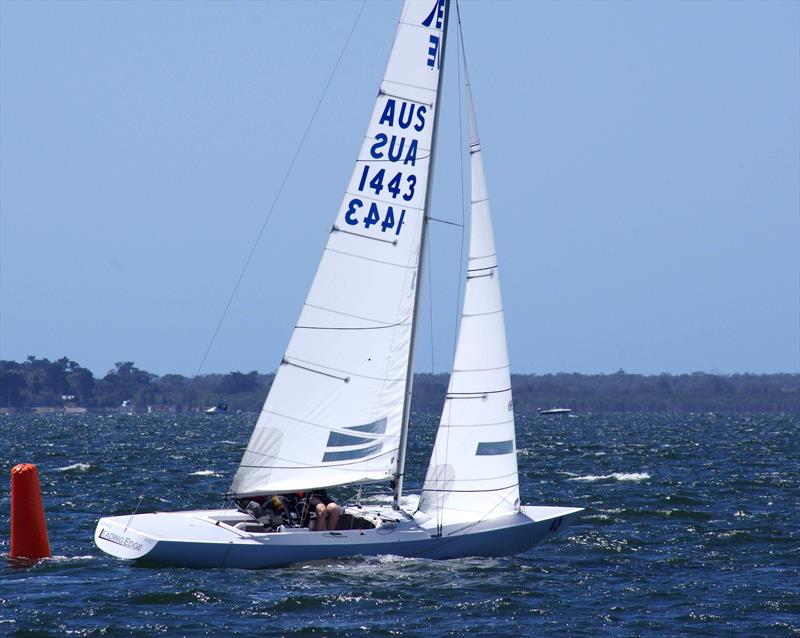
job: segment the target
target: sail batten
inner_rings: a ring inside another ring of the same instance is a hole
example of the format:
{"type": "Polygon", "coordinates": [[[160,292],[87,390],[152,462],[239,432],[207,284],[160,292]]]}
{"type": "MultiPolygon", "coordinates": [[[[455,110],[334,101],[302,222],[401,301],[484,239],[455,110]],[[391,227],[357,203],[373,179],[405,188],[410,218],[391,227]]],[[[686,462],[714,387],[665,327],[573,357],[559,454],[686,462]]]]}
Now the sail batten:
{"type": "Polygon", "coordinates": [[[353,169],[314,278],[284,356],[230,489],[234,495],[266,494],[393,478],[398,465],[403,417],[407,395],[421,254],[438,108],[440,57],[444,43],[445,0],[406,0],[398,23],[389,59],[353,169]],[[358,445],[342,447],[343,436],[359,437],[358,445]],[[365,424],[381,423],[380,432],[358,430],[365,424]]]}

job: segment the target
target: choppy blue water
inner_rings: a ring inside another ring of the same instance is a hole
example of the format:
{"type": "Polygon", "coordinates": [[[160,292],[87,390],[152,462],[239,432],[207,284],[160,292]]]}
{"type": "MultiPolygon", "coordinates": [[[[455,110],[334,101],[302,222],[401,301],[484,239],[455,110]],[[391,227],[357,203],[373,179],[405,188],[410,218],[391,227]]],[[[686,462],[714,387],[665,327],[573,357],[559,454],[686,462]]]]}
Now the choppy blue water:
{"type": "MultiPolygon", "coordinates": [[[[590,415],[573,418],[535,416],[518,418],[518,445],[524,503],[586,506],[583,519],[559,538],[513,558],[440,561],[387,557],[311,562],[273,571],[199,570],[138,567],[109,558],[94,547],[92,536],[97,516],[131,512],[142,495],[141,511],[219,506],[254,421],[255,415],[195,416],[0,416],[3,482],[0,501],[0,552],[8,553],[10,467],[21,461],[39,465],[54,559],[21,569],[0,563],[0,634],[25,636],[88,635],[150,635],[447,636],[594,635],[630,636],[800,635],[800,419],[796,416],[742,416],[590,415]]],[[[436,418],[416,416],[410,452],[411,488],[418,488],[426,466],[436,418]]]]}

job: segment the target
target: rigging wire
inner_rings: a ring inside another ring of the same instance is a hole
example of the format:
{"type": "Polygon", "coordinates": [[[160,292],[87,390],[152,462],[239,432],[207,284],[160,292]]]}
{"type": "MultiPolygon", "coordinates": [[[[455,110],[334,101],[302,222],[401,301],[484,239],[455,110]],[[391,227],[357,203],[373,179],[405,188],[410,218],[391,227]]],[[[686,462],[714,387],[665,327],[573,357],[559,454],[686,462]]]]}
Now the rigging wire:
{"type": "MultiPolygon", "coordinates": [[[[455,1],[459,37],[456,48],[458,56],[457,70],[458,86],[457,90],[458,100],[459,128],[459,163],[461,207],[461,225],[450,222],[445,222],[460,227],[461,235],[457,289],[458,293],[455,309],[455,329],[453,339],[453,362],[456,354],[460,324],[460,314],[462,298],[462,288],[466,280],[462,278],[461,268],[464,264],[466,213],[464,166],[464,148],[463,131],[464,125],[463,118],[461,65],[465,59],[463,36],[459,3],[455,1]]],[[[438,533],[441,534],[444,501],[437,496],[436,501],[437,527],[438,533]]],[[[450,428],[446,428],[445,439],[444,463],[446,466],[449,456],[449,448],[450,428]]],[[[448,421],[451,417],[452,400],[448,408],[448,421]]]]}
{"type": "Polygon", "coordinates": [[[429,228],[427,259],[429,303],[430,344],[431,354],[431,375],[435,374],[434,373],[434,321],[432,285],[432,272],[431,261],[432,235],[429,228]]]}
{"type": "Polygon", "coordinates": [[[299,143],[292,157],[262,225],[258,233],[221,315],[195,374],[195,376],[199,375],[204,365],[232,303],[240,286],[265,230],[272,216],[278,201],[282,193],[296,161],[303,147],[311,128],[351,39],[366,5],[367,0],[363,0],[349,33],[335,62],[311,116],[306,126],[299,143]]]}

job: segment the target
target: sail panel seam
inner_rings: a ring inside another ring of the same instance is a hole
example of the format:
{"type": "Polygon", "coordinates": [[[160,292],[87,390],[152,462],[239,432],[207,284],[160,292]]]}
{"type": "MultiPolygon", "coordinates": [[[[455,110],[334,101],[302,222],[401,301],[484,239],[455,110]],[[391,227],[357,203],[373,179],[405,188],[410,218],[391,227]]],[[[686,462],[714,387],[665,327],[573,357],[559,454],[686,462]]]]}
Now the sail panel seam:
{"type": "MultiPolygon", "coordinates": [[[[490,480],[494,481],[504,479],[511,477],[515,477],[517,473],[508,473],[508,474],[490,477],[481,478],[465,479],[451,479],[453,483],[461,482],[490,481],[490,480]]],[[[441,479],[433,479],[428,483],[434,484],[438,483],[447,482],[445,480],[441,479]]],[[[423,487],[423,491],[428,488],[423,487]]]]}
{"type": "Polygon", "coordinates": [[[448,398],[462,396],[473,395],[496,394],[510,391],[513,388],[509,387],[504,389],[498,390],[491,390],[468,392],[448,392],[447,394],[448,398]]]}
{"type": "Polygon", "coordinates": [[[346,229],[340,228],[334,224],[331,232],[339,232],[361,238],[379,242],[384,243],[392,244],[393,246],[397,246],[397,240],[390,240],[354,232],[346,229]]]}
{"type": "MultiPolygon", "coordinates": [[[[381,87],[378,94],[394,99],[396,99],[414,103],[432,108],[434,106],[432,102],[419,100],[387,92],[381,87]]],[[[401,84],[398,82],[391,82],[395,84],[401,84]]]]}
{"type": "Polygon", "coordinates": [[[383,377],[376,377],[350,371],[338,369],[315,362],[292,357],[296,361],[310,365],[315,366],[350,376],[378,381],[389,381],[400,382],[404,381],[404,378],[399,378],[387,379],[383,377]]]}
{"type": "MultiPolygon", "coordinates": [[[[385,92],[383,86],[388,83],[393,84],[399,86],[403,86],[419,90],[430,92],[435,95],[437,91],[436,89],[432,89],[428,87],[413,84],[390,79],[384,78],[380,90],[385,92]]],[[[434,104],[431,104],[432,109],[434,104]]],[[[402,99],[408,99],[406,98],[399,98],[402,99]]]]}
{"type": "Polygon", "coordinates": [[[483,255],[479,256],[471,256],[469,257],[469,261],[477,260],[492,257],[496,257],[496,253],[492,253],[492,254],[483,255]]]}
{"type": "Polygon", "coordinates": [[[304,305],[322,311],[351,318],[374,322],[378,324],[384,324],[379,326],[373,326],[377,328],[394,327],[402,324],[408,321],[407,317],[396,323],[392,323],[372,318],[336,310],[326,307],[306,302],[304,305]]]}
{"type": "Polygon", "coordinates": [[[337,249],[326,247],[326,251],[342,255],[372,262],[386,265],[408,270],[414,270],[417,268],[412,265],[406,265],[388,261],[373,258],[337,249]]]}
{"type": "Polygon", "coordinates": [[[458,369],[454,368],[453,371],[454,373],[459,372],[465,372],[469,373],[474,372],[479,372],[500,370],[504,369],[509,368],[509,364],[503,364],[505,365],[494,367],[484,368],[462,369],[458,369]]]}
{"type": "Polygon", "coordinates": [[[422,492],[451,493],[471,493],[494,492],[513,489],[519,486],[518,482],[515,484],[498,488],[486,489],[461,490],[445,489],[435,489],[423,487],[422,492]]]}
{"type": "Polygon", "coordinates": [[[494,311],[490,311],[482,313],[477,313],[463,314],[462,317],[465,318],[476,318],[480,317],[493,315],[502,313],[504,309],[500,308],[499,310],[494,311]]]}
{"type": "MultiPolygon", "coordinates": [[[[348,190],[346,194],[354,197],[361,198],[369,202],[375,202],[400,208],[407,210],[411,210],[419,212],[423,212],[424,208],[409,205],[406,201],[401,202],[397,200],[378,198],[380,197],[365,196],[363,193],[359,193],[348,190]]],[[[383,161],[381,160],[369,160],[372,161],[383,161]]]]}

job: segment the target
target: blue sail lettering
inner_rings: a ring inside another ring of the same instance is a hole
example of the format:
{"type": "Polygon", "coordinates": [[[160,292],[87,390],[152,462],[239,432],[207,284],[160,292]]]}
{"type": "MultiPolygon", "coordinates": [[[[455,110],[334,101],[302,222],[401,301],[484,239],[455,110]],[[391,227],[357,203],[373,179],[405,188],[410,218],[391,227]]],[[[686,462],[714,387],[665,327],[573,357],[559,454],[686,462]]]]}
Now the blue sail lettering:
{"type": "Polygon", "coordinates": [[[407,129],[411,124],[415,109],[414,105],[403,102],[399,113],[398,122],[399,126],[403,129],[407,129]],[[405,117],[406,111],[408,111],[407,118],[405,117]]]}
{"type": "Polygon", "coordinates": [[[401,136],[392,135],[390,139],[385,133],[380,133],[375,136],[375,141],[370,149],[370,154],[373,159],[382,159],[386,156],[389,161],[395,163],[401,161],[405,165],[415,166],[416,162],[418,147],[418,142],[416,139],[410,140],[406,148],[406,138],[401,136]],[[388,145],[386,154],[382,149],[388,145]]]}
{"type": "Polygon", "coordinates": [[[427,65],[432,68],[439,68],[437,63],[437,59],[439,47],[440,40],[438,36],[431,34],[429,38],[429,43],[427,65]]]}
{"type": "Polygon", "coordinates": [[[409,147],[408,152],[404,161],[404,165],[409,164],[409,163],[413,166],[415,166],[417,147],[418,144],[416,139],[411,141],[409,147]]]}
{"type": "Polygon", "coordinates": [[[390,127],[394,125],[395,99],[388,99],[386,105],[379,121],[380,125],[387,123],[390,127]]]}
{"type": "Polygon", "coordinates": [[[378,151],[385,146],[388,140],[387,135],[383,133],[376,134],[376,141],[370,149],[370,155],[375,159],[379,159],[383,158],[384,154],[378,151]]]}
{"type": "Polygon", "coordinates": [[[435,24],[435,29],[441,29],[442,25],[444,10],[444,0],[436,0],[432,9],[428,16],[423,20],[422,24],[427,27],[430,27],[435,24]],[[435,23],[433,22],[435,17],[435,23]]]}
{"type": "MultiPolygon", "coordinates": [[[[432,10],[422,23],[423,26],[441,29],[444,15],[444,0],[435,0],[432,10]]],[[[440,40],[439,35],[430,34],[429,39],[427,66],[433,69],[439,69],[438,56],[440,40]]]]}
{"type": "Polygon", "coordinates": [[[425,114],[427,109],[424,105],[420,105],[417,109],[417,117],[418,123],[413,127],[417,132],[422,131],[425,125],[425,114]]]}
{"type": "Polygon", "coordinates": [[[397,136],[393,135],[389,146],[388,153],[388,157],[391,162],[396,162],[400,160],[402,156],[403,151],[405,144],[405,138],[400,136],[399,140],[399,144],[395,152],[395,145],[398,140],[397,136]]]}
{"type": "Polygon", "coordinates": [[[413,127],[416,131],[421,131],[425,125],[425,115],[427,108],[423,105],[417,105],[402,101],[399,108],[399,115],[397,112],[397,104],[395,99],[388,99],[379,119],[379,125],[387,125],[392,128],[395,124],[395,118],[397,115],[397,123],[401,129],[407,129],[411,127],[416,115],[417,122],[413,127]]]}

